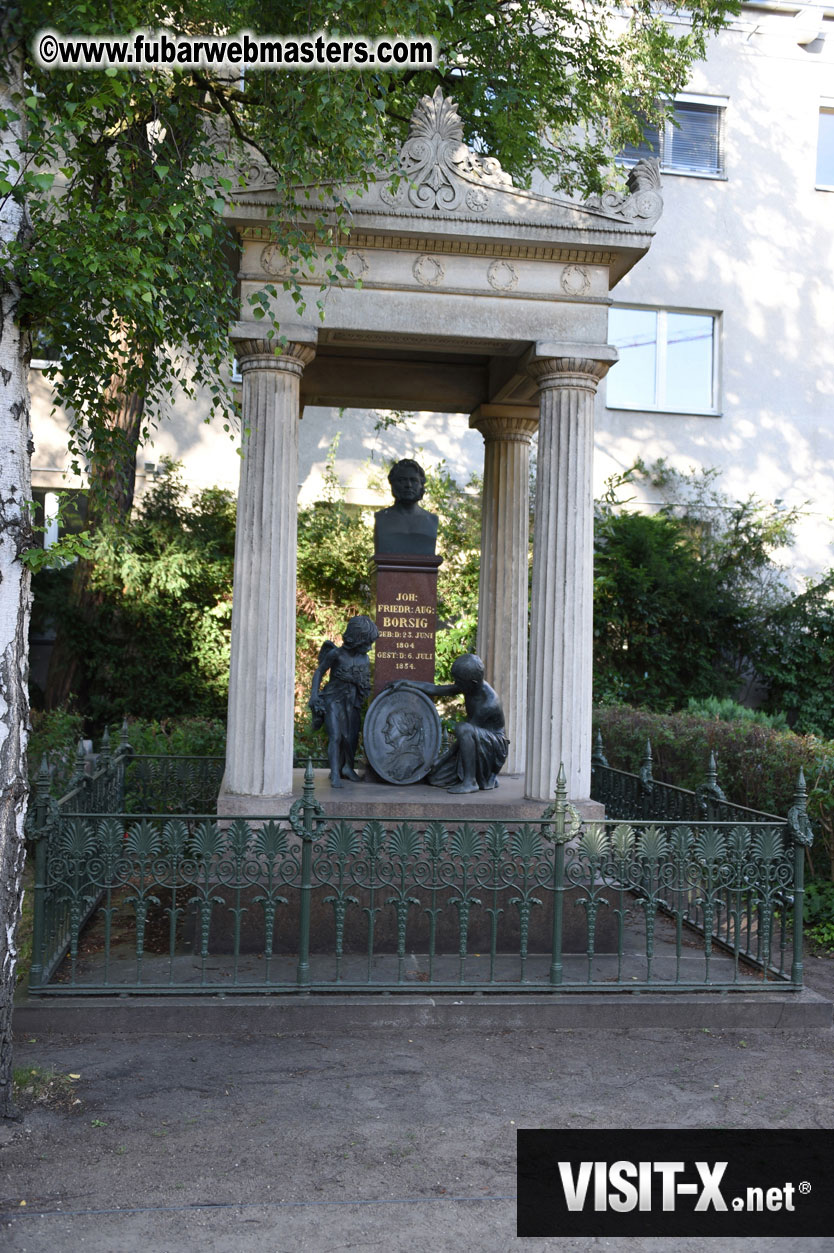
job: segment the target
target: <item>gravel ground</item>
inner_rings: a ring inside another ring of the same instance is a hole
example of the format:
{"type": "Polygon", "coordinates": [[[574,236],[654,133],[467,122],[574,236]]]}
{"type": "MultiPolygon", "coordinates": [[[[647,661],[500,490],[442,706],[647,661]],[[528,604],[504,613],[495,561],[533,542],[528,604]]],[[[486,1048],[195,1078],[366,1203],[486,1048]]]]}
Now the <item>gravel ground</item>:
{"type": "MultiPolygon", "coordinates": [[[[435,1029],[263,1036],[132,1035],[25,1038],[18,1045],[17,1066],[76,1078],[52,1081],[40,1103],[30,1092],[24,1122],[0,1127],[0,1245],[27,1253],[241,1251],[284,1253],[348,1249],[499,1251],[511,1249],[667,1249],[666,1240],[515,1239],[515,1135],[517,1127],[834,1127],[834,1031],[661,1029],[464,1032],[435,1029]]],[[[722,1241],[723,1250],[834,1250],[831,1239],[722,1241]]],[[[834,960],[807,959],[807,984],[834,997],[834,960]]],[[[715,1250],[716,1242],[676,1239],[676,1251],[715,1250]]]]}

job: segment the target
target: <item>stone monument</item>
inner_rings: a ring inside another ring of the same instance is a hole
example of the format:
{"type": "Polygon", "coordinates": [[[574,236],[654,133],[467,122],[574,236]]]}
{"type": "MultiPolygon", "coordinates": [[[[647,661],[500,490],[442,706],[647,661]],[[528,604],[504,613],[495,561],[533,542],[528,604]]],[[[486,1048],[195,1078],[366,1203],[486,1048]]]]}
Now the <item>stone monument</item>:
{"type": "Polygon", "coordinates": [[[388,476],[395,504],[376,513],[375,520],[374,580],[376,601],[376,622],[379,633],[375,654],[374,696],[392,681],[406,678],[429,682],[434,677],[437,610],[437,571],[442,559],[435,555],[438,517],[421,508],[419,502],[425,493],[425,473],[416,461],[404,459],[393,466],[388,476]]]}

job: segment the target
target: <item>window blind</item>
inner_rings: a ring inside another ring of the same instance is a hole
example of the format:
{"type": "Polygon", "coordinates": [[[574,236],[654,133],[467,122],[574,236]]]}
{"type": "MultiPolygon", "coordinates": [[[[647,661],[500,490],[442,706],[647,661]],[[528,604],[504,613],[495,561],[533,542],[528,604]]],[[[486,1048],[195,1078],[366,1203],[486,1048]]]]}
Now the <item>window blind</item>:
{"type": "Polygon", "coordinates": [[[720,133],[721,110],[715,106],[697,103],[675,102],[673,120],[667,124],[664,137],[663,164],[666,168],[717,174],[721,172],[720,133]]]}

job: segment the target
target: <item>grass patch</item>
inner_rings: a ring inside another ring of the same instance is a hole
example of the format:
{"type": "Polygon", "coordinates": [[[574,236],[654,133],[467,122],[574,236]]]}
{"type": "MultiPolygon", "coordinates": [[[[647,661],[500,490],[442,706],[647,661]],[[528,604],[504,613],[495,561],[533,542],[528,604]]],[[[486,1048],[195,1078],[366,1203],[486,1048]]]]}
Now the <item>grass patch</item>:
{"type": "Polygon", "coordinates": [[[15,1104],[24,1111],[36,1107],[61,1110],[65,1112],[77,1112],[82,1108],[82,1103],[76,1092],[76,1080],[70,1075],[35,1067],[16,1067],[13,1072],[13,1088],[15,1104]]]}

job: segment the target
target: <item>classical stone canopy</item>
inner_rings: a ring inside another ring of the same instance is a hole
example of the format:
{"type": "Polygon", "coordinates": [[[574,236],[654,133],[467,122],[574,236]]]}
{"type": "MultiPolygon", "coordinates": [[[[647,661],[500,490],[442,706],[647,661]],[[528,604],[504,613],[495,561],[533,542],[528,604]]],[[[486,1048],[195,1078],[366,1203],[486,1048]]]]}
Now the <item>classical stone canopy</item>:
{"type": "Polygon", "coordinates": [[[507,770],[525,774],[526,796],[544,801],[552,797],[560,761],[564,761],[574,799],[589,795],[592,614],[592,507],[593,403],[596,387],[618,354],[606,341],[611,288],[647,251],[662,207],[657,162],[640,162],[629,174],[627,190],[584,203],[517,189],[497,161],[469,149],[455,103],[438,90],[416,106],[406,141],[392,160],[382,162],[367,186],[299,190],[294,217],[332,198],[350,205],[345,263],[349,274],[320,292],[332,260],[323,249],[301,267],[277,250],[270,221],[280,209],[270,173],[253,163],[227,215],[240,234],[240,321],[232,330],[243,375],[244,426],[250,433],[242,469],[235,579],[228,760],[224,796],[255,797],[262,813],[269,797],[286,795],[291,784],[295,577],[295,496],[298,422],[304,403],[469,413],[486,442],[478,651],[503,702],[511,747],[507,770]],[[528,642],[527,575],[529,449],[537,428],[539,447],[532,604],[528,642]],[[252,316],[249,298],[267,285],[286,346],[278,351],[252,316]]]}
{"type": "MultiPolygon", "coordinates": [[[[247,181],[229,212],[243,239],[241,312],[245,321],[249,296],[268,282],[299,282],[307,307],[301,314],[289,291],[279,291],[274,303],[283,328],[303,327],[319,346],[314,364],[305,374],[301,392],[305,403],[406,407],[420,395],[418,408],[462,412],[496,400],[531,403],[536,391],[526,371],[513,366],[535,342],[605,341],[609,288],[647,251],[662,205],[656,161],[640,162],[630,173],[626,193],[612,192],[585,204],[515,188],[497,160],[477,155],[465,143],[456,104],[438,90],[415,108],[407,139],[393,160],[382,163],[367,187],[341,187],[331,194],[350,204],[350,230],[344,262],[348,271],[324,297],[324,324],[318,316],[321,283],[332,261],[324,251],[308,266],[278,252],[266,217],[275,209],[274,177],[255,163],[242,172],[247,181]],[[346,377],[345,358],[367,362],[355,377],[346,377]]],[[[310,188],[299,195],[296,211],[303,213],[310,188]]],[[[319,208],[318,188],[310,201],[319,208]]]]}

